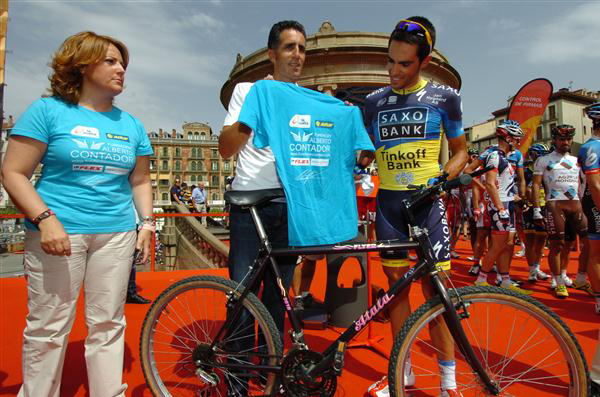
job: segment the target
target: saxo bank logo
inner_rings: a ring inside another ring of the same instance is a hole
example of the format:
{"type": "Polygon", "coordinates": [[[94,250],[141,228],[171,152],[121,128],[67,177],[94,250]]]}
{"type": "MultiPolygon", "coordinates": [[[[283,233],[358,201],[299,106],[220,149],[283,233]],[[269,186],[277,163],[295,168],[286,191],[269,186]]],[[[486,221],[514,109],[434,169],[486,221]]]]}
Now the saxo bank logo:
{"type": "Polygon", "coordinates": [[[424,107],[414,107],[395,110],[383,111],[378,114],[379,135],[380,141],[392,140],[402,138],[416,138],[425,139],[425,128],[428,116],[428,109],[424,107]]]}
{"type": "Polygon", "coordinates": [[[290,128],[291,127],[300,128],[310,128],[311,124],[311,115],[303,115],[295,114],[291,119],[289,123],[290,128]]]}

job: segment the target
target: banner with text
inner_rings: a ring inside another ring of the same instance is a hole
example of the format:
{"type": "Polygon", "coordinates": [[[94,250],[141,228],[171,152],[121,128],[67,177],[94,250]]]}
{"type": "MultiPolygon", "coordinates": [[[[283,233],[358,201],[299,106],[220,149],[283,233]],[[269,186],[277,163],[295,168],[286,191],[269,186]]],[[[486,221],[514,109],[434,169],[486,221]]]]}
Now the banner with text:
{"type": "Polygon", "coordinates": [[[522,140],[519,148],[523,155],[525,156],[528,149],[531,144],[544,112],[548,104],[551,95],[553,91],[553,87],[551,82],[544,78],[540,78],[529,81],[521,88],[514,97],[511,103],[508,114],[508,119],[514,120],[520,123],[522,129],[526,137],[522,140]]]}

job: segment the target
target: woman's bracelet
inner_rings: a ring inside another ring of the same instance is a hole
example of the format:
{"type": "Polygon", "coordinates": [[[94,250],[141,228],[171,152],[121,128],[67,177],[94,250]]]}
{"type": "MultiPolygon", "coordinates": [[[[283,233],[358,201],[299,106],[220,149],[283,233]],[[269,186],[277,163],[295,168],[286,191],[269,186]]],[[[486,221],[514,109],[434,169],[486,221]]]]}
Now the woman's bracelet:
{"type": "Polygon", "coordinates": [[[147,223],[143,223],[140,229],[141,230],[148,230],[155,234],[156,231],[156,225],[154,224],[147,223]]]}

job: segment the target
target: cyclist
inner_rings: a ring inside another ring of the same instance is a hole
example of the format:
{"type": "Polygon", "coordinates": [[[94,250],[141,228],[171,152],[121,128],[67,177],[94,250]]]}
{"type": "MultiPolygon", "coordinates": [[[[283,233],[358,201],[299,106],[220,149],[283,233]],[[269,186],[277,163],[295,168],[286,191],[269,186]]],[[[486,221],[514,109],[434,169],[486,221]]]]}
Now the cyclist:
{"type": "MultiPolygon", "coordinates": [[[[450,178],[456,177],[463,168],[467,160],[466,142],[462,126],[462,117],[460,96],[457,90],[424,80],[420,72],[429,64],[435,41],[435,28],[425,17],[411,17],[398,23],[391,35],[388,44],[388,71],[391,84],[373,92],[366,97],[364,110],[367,128],[375,143],[380,182],[377,198],[376,228],[378,239],[408,239],[408,226],[400,213],[400,202],[412,194],[408,185],[434,183],[440,178],[439,159],[441,133],[442,129],[446,132],[452,156],[443,168],[450,178]]],[[[437,259],[438,266],[445,270],[450,268],[449,234],[443,202],[438,198],[431,205],[421,209],[415,215],[419,223],[427,228],[437,259]]],[[[440,322],[432,327],[433,340],[439,353],[438,359],[441,376],[441,396],[461,396],[456,390],[454,350],[451,337],[445,323],[440,322]]],[[[381,253],[383,269],[391,286],[409,270],[410,264],[404,253],[388,252],[381,253]]],[[[397,334],[411,311],[407,288],[390,311],[393,336],[397,334]]],[[[390,394],[386,378],[368,388],[371,396],[386,396],[390,394]]],[[[414,384],[415,378],[409,362],[405,367],[405,385],[414,384]]],[[[423,291],[426,297],[432,296],[433,291],[429,283],[423,282],[423,291]]]]}
{"type": "MultiPolygon", "coordinates": [[[[523,209],[523,227],[525,235],[525,241],[526,257],[529,267],[529,272],[528,281],[533,283],[539,280],[547,280],[549,275],[540,270],[540,264],[547,235],[544,225],[533,221],[533,207],[529,204],[533,204],[532,190],[533,180],[533,163],[540,157],[549,153],[547,146],[537,143],[530,146],[527,154],[530,161],[529,166],[525,168],[524,173],[527,187],[525,199],[528,205],[523,209]]],[[[545,204],[544,195],[541,190],[539,196],[541,212],[545,213],[545,204]]]]}
{"type": "Polygon", "coordinates": [[[511,145],[511,150],[508,154],[507,159],[512,165],[515,172],[515,182],[513,189],[515,194],[514,198],[515,208],[515,223],[516,235],[519,239],[521,247],[521,250],[514,255],[517,257],[523,257],[525,254],[525,236],[523,231],[522,212],[524,201],[526,186],[524,175],[524,162],[522,152],[516,147],[511,145]]]}
{"type": "MultiPolygon", "coordinates": [[[[469,274],[473,276],[477,276],[481,267],[481,260],[488,247],[488,243],[491,226],[490,218],[483,199],[483,194],[485,191],[485,173],[479,177],[473,180],[472,185],[473,201],[473,215],[476,225],[476,239],[473,248],[474,254],[472,260],[473,264],[469,270],[469,274]]],[[[469,165],[465,168],[465,172],[470,173],[480,168],[483,160],[492,146],[485,148],[484,152],[475,157],[469,165]]]]}
{"type": "Polygon", "coordinates": [[[485,199],[491,223],[491,229],[490,246],[482,261],[482,266],[475,284],[479,286],[488,286],[487,279],[488,273],[492,270],[492,266],[496,263],[501,281],[500,286],[525,294],[532,293],[519,287],[509,278],[509,271],[514,249],[514,195],[515,171],[507,158],[507,154],[512,146],[516,146],[524,135],[518,123],[507,119],[496,128],[496,135],[498,139],[498,145],[490,148],[484,153],[483,167],[493,166],[493,170],[487,173],[485,181],[486,192],[485,199]]]}
{"type": "MultiPolygon", "coordinates": [[[[470,241],[473,252],[475,252],[475,246],[477,238],[477,221],[475,218],[475,210],[473,198],[473,193],[474,189],[477,189],[475,181],[465,190],[466,204],[465,208],[466,216],[468,223],[468,229],[470,237],[470,241]]],[[[479,157],[479,151],[475,148],[468,148],[468,162],[467,166],[479,157]]]]}
{"type": "Polygon", "coordinates": [[[567,223],[571,225],[583,241],[587,240],[587,220],[584,214],[578,195],[580,184],[579,174],[581,169],[577,163],[577,158],[569,154],[575,130],[573,126],[564,124],[554,127],[551,132],[552,138],[555,148],[553,152],[537,159],[534,166],[533,193],[534,206],[533,211],[533,218],[535,222],[540,223],[544,220],[541,210],[539,196],[540,186],[543,180],[546,196],[546,224],[550,248],[549,259],[550,268],[553,275],[553,285],[556,284],[555,291],[556,296],[560,298],[568,297],[567,286],[571,286],[572,282],[566,273],[570,244],[565,242],[565,227],[567,223]]]}
{"type": "MultiPolygon", "coordinates": [[[[588,272],[595,299],[595,312],[600,316],[600,199],[600,101],[585,108],[586,115],[593,121],[592,136],[580,149],[578,158],[586,177],[586,189],[582,201],[582,205],[589,222],[589,235],[586,259],[588,272]]],[[[592,360],[590,375],[593,396],[600,396],[600,330],[595,354],[592,360]]]]}

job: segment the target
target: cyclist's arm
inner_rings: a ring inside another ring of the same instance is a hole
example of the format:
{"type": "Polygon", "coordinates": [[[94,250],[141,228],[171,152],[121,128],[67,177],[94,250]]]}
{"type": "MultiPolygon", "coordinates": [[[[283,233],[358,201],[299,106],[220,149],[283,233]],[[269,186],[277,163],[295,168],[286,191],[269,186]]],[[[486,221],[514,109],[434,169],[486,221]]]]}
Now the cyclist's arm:
{"type": "Polygon", "coordinates": [[[517,168],[517,173],[519,180],[519,187],[518,185],[519,196],[523,199],[525,198],[526,192],[526,188],[524,170],[522,167],[518,167],[520,168],[517,168]]]}
{"type": "MultiPolygon", "coordinates": [[[[464,172],[469,174],[473,172],[482,165],[482,163],[481,159],[477,158],[465,167],[464,172]]],[[[472,180],[475,181],[475,180],[476,179],[472,180]]]]}
{"type": "Polygon", "coordinates": [[[539,197],[540,187],[542,180],[542,175],[534,175],[533,177],[532,190],[532,200],[534,207],[539,208],[540,206],[540,201],[539,197]]]}
{"type": "Polygon", "coordinates": [[[499,193],[496,184],[497,174],[497,170],[492,170],[486,174],[485,186],[488,193],[495,207],[499,210],[504,208],[503,204],[500,200],[499,193]]]}
{"type": "Polygon", "coordinates": [[[448,139],[449,147],[452,154],[449,160],[444,167],[444,172],[448,173],[448,179],[452,179],[458,176],[465,167],[468,159],[467,148],[466,143],[466,139],[464,134],[460,135],[460,136],[448,139]]]}

